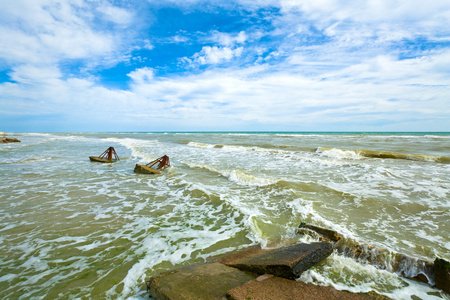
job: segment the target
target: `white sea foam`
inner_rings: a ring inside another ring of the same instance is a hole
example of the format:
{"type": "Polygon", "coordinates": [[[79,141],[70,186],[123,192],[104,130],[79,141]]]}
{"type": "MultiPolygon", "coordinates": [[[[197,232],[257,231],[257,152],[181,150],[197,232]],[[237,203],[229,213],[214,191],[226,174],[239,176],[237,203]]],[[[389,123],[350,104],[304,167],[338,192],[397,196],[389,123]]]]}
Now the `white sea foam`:
{"type": "Polygon", "coordinates": [[[357,152],[350,150],[335,149],[335,148],[331,149],[322,147],[319,147],[316,152],[321,154],[321,155],[333,158],[340,159],[345,159],[360,160],[365,158],[357,153],[357,152]]]}
{"type": "Polygon", "coordinates": [[[0,282],[10,281],[18,277],[18,275],[14,274],[6,274],[0,277],[0,282]]]}
{"type": "Polygon", "coordinates": [[[188,146],[192,147],[207,148],[213,148],[217,145],[210,144],[207,144],[195,142],[190,142],[189,141],[188,146]]]}
{"type": "Polygon", "coordinates": [[[395,274],[383,270],[379,270],[369,265],[362,265],[349,258],[342,257],[333,253],[327,260],[326,263],[302,273],[300,280],[306,282],[310,282],[321,285],[330,286],[340,290],[345,290],[357,293],[362,292],[374,291],[394,299],[411,299],[409,295],[414,295],[421,299],[442,299],[444,294],[437,291],[427,285],[399,277],[395,274]],[[335,276],[338,274],[346,274],[345,277],[341,276],[335,276]]]}
{"type": "Polygon", "coordinates": [[[278,180],[270,178],[265,178],[252,175],[245,172],[241,170],[234,170],[229,173],[229,174],[228,178],[232,181],[241,185],[254,186],[262,187],[274,184],[279,181],[278,180]]]}
{"type": "Polygon", "coordinates": [[[104,140],[115,142],[122,145],[131,150],[132,154],[131,153],[132,158],[136,158],[141,159],[142,162],[148,162],[154,160],[159,156],[155,156],[151,153],[158,153],[157,151],[161,146],[158,140],[154,139],[155,140],[147,140],[127,138],[120,139],[114,138],[108,138],[104,140]]]}
{"type": "Polygon", "coordinates": [[[219,174],[227,178],[231,181],[240,185],[247,186],[256,186],[260,187],[267,186],[277,183],[279,180],[271,178],[266,178],[257,176],[247,173],[242,170],[221,170],[214,167],[206,164],[188,163],[186,162],[187,165],[192,168],[200,168],[208,170],[219,174]]]}

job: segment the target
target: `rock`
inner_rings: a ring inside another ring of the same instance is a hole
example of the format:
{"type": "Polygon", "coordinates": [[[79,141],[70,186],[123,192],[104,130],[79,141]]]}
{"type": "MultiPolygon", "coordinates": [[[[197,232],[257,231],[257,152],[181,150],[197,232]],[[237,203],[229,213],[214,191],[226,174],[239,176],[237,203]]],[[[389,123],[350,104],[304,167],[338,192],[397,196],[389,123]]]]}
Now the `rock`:
{"type": "Polygon", "coordinates": [[[354,294],[349,292],[337,290],[331,287],[319,286],[313,284],[296,281],[270,275],[264,275],[257,278],[231,290],[227,294],[228,299],[233,300],[248,300],[252,299],[265,300],[273,299],[282,300],[289,300],[294,299],[299,300],[322,299],[342,299],[351,300],[388,299],[390,298],[373,293],[364,293],[354,294]]]}
{"type": "Polygon", "coordinates": [[[16,138],[1,137],[0,142],[1,143],[7,143],[22,142],[16,138]]]}
{"type": "Polygon", "coordinates": [[[226,299],[226,295],[227,291],[243,284],[257,277],[257,275],[250,274],[239,270],[216,262],[206,264],[189,266],[175,271],[167,272],[153,278],[147,282],[148,290],[151,296],[159,300],[203,300],[226,299]]]}
{"type": "Polygon", "coordinates": [[[262,275],[267,273],[290,279],[294,279],[300,276],[303,271],[307,270],[330,255],[333,251],[330,243],[320,243],[304,244],[300,243],[275,249],[262,249],[258,246],[247,248],[246,250],[224,257],[219,261],[223,264],[243,270],[248,271],[262,275]]]}
{"type": "Polygon", "coordinates": [[[436,258],[434,262],[434,271],[436,287],[448,293],[450,293],[450,263],[444,259],[436,258]]]}
{"type": "Polygon", "coordinates": [[[302,223],[297,230],[297,234],[308,235],[321,241],[326,241],[331,242],[334,249],[341,255],[352,258],[362,263],[368,263],[379,269],[391,271],[396,273],[406,278],[434,285],[433,263],[410,257],[406,255],[389,251],[385,249],[378,248],[369,244],[360,244],[355,241],[343,237],[342,235],[335,231],[315,226],[302,223]]]}
{"type": "Polygon", "coordinates": [[[319,234],[321,236],[325,238],[326,238],[325,241],[330,240],[328,241],[336,242],[342,239],[343,237],[338,232],[331,230],[322,228],[315,226],[302,223],[297,230],[298,235],[299,234],[306,234],[313,235],[315,234],[307,231],[312,231],[319,234]]]}

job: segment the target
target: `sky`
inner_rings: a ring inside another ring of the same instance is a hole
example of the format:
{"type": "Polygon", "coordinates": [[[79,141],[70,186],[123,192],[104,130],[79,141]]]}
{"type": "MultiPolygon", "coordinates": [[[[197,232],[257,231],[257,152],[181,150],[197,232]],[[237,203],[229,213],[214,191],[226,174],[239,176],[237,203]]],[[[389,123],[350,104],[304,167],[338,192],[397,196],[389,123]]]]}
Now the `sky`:
{"type": "Polygon", "coordinates": [[[12,132],[223,131],[450,131],[450,0],[368,0],[364,1],[330,0],[147,0],[136,1],[117,0],[0,0],[0,131],[12,132]]]}

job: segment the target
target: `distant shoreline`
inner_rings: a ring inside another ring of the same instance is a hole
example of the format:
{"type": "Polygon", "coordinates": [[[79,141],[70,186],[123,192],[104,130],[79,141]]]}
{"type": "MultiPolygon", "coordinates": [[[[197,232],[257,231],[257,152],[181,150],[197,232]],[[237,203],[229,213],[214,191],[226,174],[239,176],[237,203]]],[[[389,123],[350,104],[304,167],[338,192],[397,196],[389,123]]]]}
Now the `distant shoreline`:
{"type": "Polygon", "coordinates": [[[435,135],[443,136],[450,135],[450,131],[425,131],[421,132],[415,131],[407,132],[409,131],[97,131],[86,131],[88,132],[80,131],[54,132],[49,131],[45,131],[41,132],[16,132],[16,134],[48,133],[49,134],[107,134],[143,134],[147,133],[164,134],[204,134],[295,134],[306,135],[310,134],[325,135],[400,135],[412,135],[416,136],[435,135]]]}

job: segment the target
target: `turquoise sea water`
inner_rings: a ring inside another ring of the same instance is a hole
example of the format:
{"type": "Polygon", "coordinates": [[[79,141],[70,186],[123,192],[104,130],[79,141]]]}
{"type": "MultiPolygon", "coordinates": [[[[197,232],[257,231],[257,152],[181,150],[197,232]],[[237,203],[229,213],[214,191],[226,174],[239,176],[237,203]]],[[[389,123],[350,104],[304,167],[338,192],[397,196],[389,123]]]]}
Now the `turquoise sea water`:
{"type": "MultiPolygon", "coordinates": [[[[21,143],[0,145],[0,293],[4,299],[138,299],[146,298],[144,281],[153,275],[258,243],[266,247],[275,247],[295,242],[308,242],[313,240],[295,234],[296,227],[303,222],[338,231],[355,243],[369,244],[393,254],[401,253],[417,259],[433,261],[436,256],[450,261],[450,133],[180,133],[25,133],[10,135],[19,139],[21,143]],[[165,154],[170,157],[172,167],[161,175],[134,174],[133,170],[136,163],[144,164],[165,154]],[[121,160],[113,164],[90,163],[88,156],[100,154],[110,146],[114,147],[121,160]]],[[[447,299],[445,295],[427,285],[402,278],[397,273],[404,271],[386,266],[382,268],[335,253],[325,261],[302,275],[301,280],[353,291],[375,291],[396,299],[447,299]]],[[[413,263],[407,271],[413,272],[413,263]]]]}

